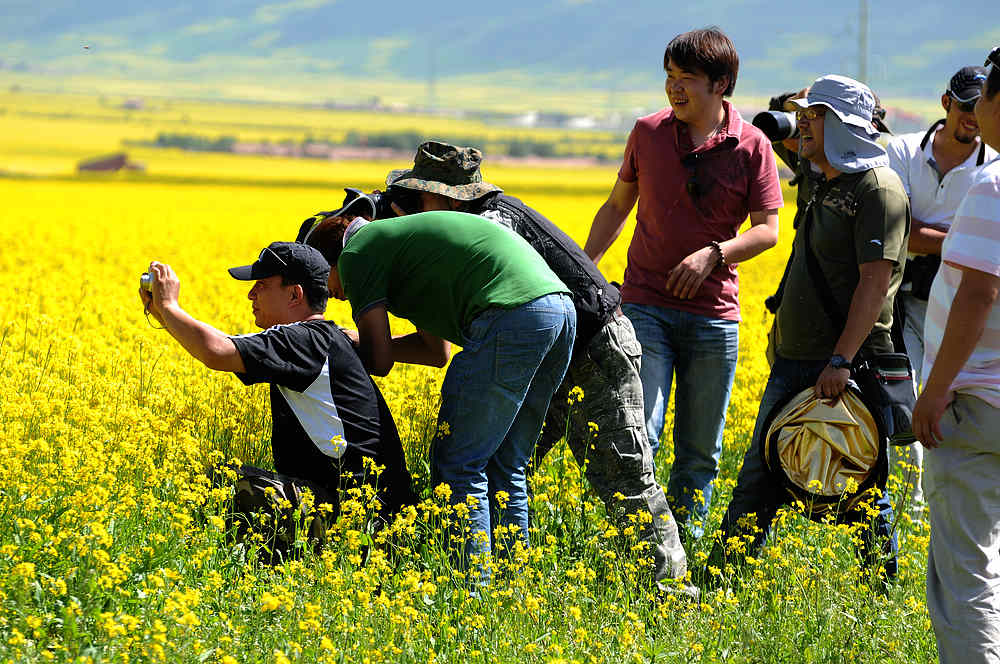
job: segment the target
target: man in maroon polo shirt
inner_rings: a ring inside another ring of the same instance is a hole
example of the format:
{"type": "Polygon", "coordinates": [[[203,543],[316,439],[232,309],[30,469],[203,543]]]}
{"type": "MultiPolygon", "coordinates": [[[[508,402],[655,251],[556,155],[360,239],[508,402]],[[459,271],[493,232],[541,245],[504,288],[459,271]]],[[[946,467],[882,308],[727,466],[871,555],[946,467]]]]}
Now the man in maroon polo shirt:
{"type": "Polygon", "coordinates": [[[629,249],[624,281],[622,308],[634,326],[643,350],[641,368],[647,433],[655,455],[664,426],[665,407],[676,375],[674,441],[675,457],[667,490],[678,519],[687,521],[689,534],[701,536],[721,453],[722,434],[737,358],[739,309],[736,265],[777,244],[779,208],[783,203],[775,159],[770,143],[761,131],[744,121],[727,100],[735,86],[740,61],[732,41],[716,27],[680,34],[669,43],[664,54],[665,89],[671,107],[639,119],[629,137],[618,179],[608,199],[596,215],[584,250],[597,263],[621,231],[638,199],[637,225],[629,249]],[[737,232],[749,214],[751,225],[744,233],[737,232]]]}

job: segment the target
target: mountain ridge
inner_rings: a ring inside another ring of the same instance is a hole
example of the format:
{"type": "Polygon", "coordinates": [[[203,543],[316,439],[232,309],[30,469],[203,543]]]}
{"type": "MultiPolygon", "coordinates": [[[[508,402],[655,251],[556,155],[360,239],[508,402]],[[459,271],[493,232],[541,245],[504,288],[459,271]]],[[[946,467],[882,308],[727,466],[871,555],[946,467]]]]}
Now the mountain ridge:
{"type": "MultiPolygon", "coordinates": [[[[720,0],[708,7],[646,0],[618,3],[607,0],[509,0],[503,5],[443,1],[366,3],[355,0],[290,0],[286,1],[222,0],[209,4],[149,0],[140,6],[117,0],[86,5],[72,0],[51,0],[44,4],[15,0],[3,3],[5,17],[0,34],[6,45],[0,61],[3,67],[67,76],[108,74],[133,79],[174,76],[210,80],[224,75],[279,82],[294,74],[424,82],[427,86],[471,79],[498,86],[513,78],[525,86],[572,92],[573,88],[614,92],[662,85],[662,51],[671,36],[692,28],[717,24],[733,38],[742,59],[737,94],[767,95],[804,86],[817,75],[833,71],[858,76],[857,6],[720,0]]],[[[915,6],[902,0],[886,0],[873,9],[870,20],[869,81],[883,96],[932,97],[938,95],[958,66],[980,62],[988,49],[1000,41],[1000,27],[989,27],[994,3],[981,0],[915,6]],[[976,25],[972,31],[959,32],[960,23],[976,25]],[[983,20],[956,21],[958,14],[983,20]],[[955,25],[954,35],[941,27],[955,25]]]]}

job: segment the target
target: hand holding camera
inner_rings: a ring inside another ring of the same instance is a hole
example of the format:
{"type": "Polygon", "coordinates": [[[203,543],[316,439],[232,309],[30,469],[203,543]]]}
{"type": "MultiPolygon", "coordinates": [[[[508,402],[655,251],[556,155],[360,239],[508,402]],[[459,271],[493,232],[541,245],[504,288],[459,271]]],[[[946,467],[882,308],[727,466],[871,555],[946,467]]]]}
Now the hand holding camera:
{"type": "Polygon", "coordinates": [[[149,270],[141,275],[139,293],[146,312],[153,315],[162,326],[163,324],[163,312],[165,308],[177,303],[179,295],[179,278],[169,265],[154,261],[149,264],[149,270]]]}

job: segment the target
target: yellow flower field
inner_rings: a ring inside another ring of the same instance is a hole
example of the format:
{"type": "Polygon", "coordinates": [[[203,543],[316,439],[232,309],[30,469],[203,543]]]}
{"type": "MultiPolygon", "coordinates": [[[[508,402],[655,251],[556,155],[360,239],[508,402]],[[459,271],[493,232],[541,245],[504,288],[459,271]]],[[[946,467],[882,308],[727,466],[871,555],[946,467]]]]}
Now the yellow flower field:
{"type": "MultiPolygon", "coordinates": [[[[225,268],[249,262],[268,241],[292,238],[302,218],[339,206],[343,186],[375,187],[394,163],[306,163],[249,157],[149,151],[147,175],[78,178],[69,174],[73,149],[38,150],[19,118],[0,115],[0,169],[58,176],[0,178],[0,478],[0,662],[130,662],[928,662],[936,655],[923,598],[927,526],[899,510],[900,579],[882,594],[859,571],[847,528],[817,526],[788,511],[775,524],[779,536],[730,588],[705,594],[699,605],[648,590],[635,541],[612,526],[563,445],[548,456],[534,480],[532,549],[518,552],[480,597],[470,596],[447,560],[446,526],[460,518],[427,480],[427,447],[434,425],[442,370],[399,366],[379,383],[396,418],[423,503],[373,540],[365,528],[366,496],[352,494],[326,548],[272,568],[256,563],[254,550],[227,543],[224,516],[229,489],[212,486],[205,471],[229,458],[270,467],[268,392],[204,368],[145,320],[136,293],[139,275],[153,258],[170,263],[181,277],[181,304],[193,315],[231,334],[254,331],[245,284],[229,278],[225,268]]],[[[783,210],[780,247],[741,267],[740,361],[725,435],[722,473],[706,532],[715,532],[750,436],[766,374],[765,336],[770,320],[761,303],[777,284],[790,245],[792,206],[783,210]]],[[[565,170],[493,168],[486,161],[485,176],[554,219],[580,242],[615,177],[615,168],[565,170]]],[[[609,278],[621,279],[631,225],[600,266],[609,278]]],[[[328,318],[351,326],[348,305],[331,301],[328,318]]],[[[692,566],[702,563],[711,544],[707,537],[688,550],[692,566]]],[[[663,482],[671,461],[669,438],[656,464],[663,482]]],[[[898,496],[901,474],[897,468],[891,486],[898,496]]]]}

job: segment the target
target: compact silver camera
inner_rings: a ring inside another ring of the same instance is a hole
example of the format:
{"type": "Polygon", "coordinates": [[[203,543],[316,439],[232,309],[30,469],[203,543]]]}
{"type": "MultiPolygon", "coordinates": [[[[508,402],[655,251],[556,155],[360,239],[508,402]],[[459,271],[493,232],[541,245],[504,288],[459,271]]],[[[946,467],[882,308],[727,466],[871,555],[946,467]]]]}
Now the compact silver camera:
{"type": "Polygon", "coordinates": [[[140,275],[140,287],[147,291],[152,291],[153,283],[153,275],[148,272],[146,272],[140,275]]]}

